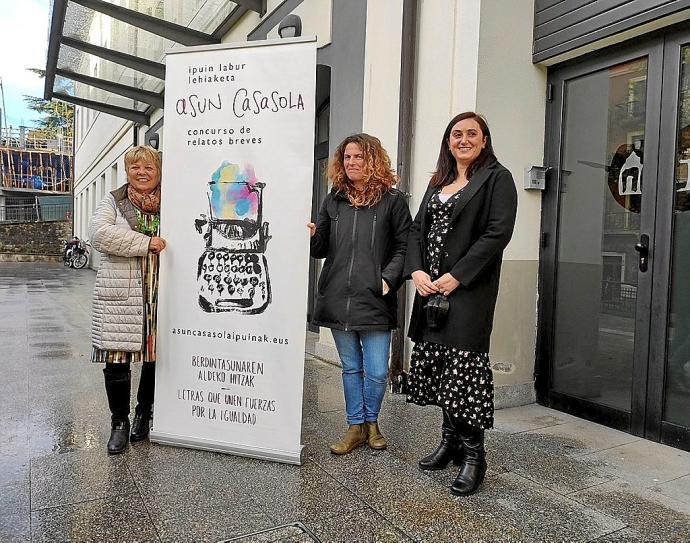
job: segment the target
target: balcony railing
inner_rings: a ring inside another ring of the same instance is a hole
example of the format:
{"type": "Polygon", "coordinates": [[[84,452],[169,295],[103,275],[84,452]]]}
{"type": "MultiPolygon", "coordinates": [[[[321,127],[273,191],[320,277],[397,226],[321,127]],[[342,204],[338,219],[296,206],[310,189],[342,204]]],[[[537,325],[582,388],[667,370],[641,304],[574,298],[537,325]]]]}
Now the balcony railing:
{"type": "Polygon", "coordinates": [[[0,130],[0,147],[15,149],[43,151],[52,151],[59,154],[64,154],[71,155],[73,147],[72,144],[72,137],[60,135],[54,137],[42,135],[36,131],[25,127],[15,128],[8,127],[0,130]]]}
{"type": "Polygon", "coordinates": [[[67,193],[71,192],[72,186],[71,176],[65,176],[55,169],[51,169],[40,174],[7,173],[0,170],[0,188],[23,189],[27,189],[67,193]]]}

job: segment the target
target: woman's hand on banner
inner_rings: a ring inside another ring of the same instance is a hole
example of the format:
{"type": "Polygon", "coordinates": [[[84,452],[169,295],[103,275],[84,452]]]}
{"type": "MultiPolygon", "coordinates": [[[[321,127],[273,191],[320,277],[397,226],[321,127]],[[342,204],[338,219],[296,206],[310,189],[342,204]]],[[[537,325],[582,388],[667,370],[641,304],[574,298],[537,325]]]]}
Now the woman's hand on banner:
{"type": "Polygon", "coordinates": [[[310,222],[306,224],[310,232],[310,236],[314,236],[316,231],[316,224],[311,222],[310,222]]]}
{"type": "Polygon", "coordinates": [[[149,247],[149,251],[154,254],[159,254],[166,248],[166,243],[164,239],[160,237],[154,236],[150,239],[149,247]]]}

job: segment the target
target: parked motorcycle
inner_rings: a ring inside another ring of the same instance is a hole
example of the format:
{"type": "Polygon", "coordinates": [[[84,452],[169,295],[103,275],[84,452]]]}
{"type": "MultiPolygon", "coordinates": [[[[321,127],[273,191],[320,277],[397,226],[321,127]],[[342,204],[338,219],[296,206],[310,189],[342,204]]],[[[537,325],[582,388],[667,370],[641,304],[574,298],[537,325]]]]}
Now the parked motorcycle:
{"type": "Polygon", "coordinates": [[[65,242],[63,250],[63,262],[65,266],[69,266],[76,269],[81,269],[85,267],[88,262],[91,244],[88,240],[84,241],[75,236],[70,240],[65,242]]]}
{"type": "Polygon", "coordinates": [[[71,266],[71,260],[73,251],[79,244],[80,239],[76,236],[74,236],[69,240],[65,240],[63,243],[63,249],[62,253],[63,257],[63,264],[66,266],[71,266]]]}

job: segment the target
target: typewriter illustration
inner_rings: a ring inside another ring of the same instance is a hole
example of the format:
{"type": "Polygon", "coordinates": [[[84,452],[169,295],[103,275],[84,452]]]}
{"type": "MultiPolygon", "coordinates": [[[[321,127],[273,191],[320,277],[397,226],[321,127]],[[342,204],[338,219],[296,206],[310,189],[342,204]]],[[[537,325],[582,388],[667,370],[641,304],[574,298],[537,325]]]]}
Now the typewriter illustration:
{"type": "Polygon", "coordinates": [[[267,222],[262,223],[262,194],[265,184],[257,181],[250,167],[242,173],[237,165],[224,162],[214,174],[208,188],[210,214],[195,221],[196,231],[204,236],[206,247],[198,261],[197,280],[200,307],[207,312],[224,312],[231,311],[247,314],[262,313],[271,302],[271,292],[267,261],[264,253],[269,239],[267,222]]]}

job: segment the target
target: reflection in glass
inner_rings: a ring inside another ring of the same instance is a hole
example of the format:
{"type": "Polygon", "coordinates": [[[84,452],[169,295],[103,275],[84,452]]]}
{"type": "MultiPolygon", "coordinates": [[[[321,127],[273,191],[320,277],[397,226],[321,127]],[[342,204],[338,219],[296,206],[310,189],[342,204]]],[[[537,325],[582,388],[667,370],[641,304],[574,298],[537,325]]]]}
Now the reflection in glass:
{"type": "Polygon", "coordinates": [[[664,420],[685,427],[690,427],[690,295],[688,291],[688,279],[690,275],[690,184],[688,167],[690,160],[690,47],[684,47],[682,51],[681,84],[679,99],[679,129],[677,139],[675,189],[675,201],[673,221],[673,241],[670,310],[664,420]]]}
{"type": "Polygon", "coordinates": [[[643,185],[647,68],[647,58],[642,58],[571,80],[566,83],[561,175],[553,372],[553,390],[623,411],[630,412],[638,274],[638,257],[633,248],[639,237],[643,185]]]}

